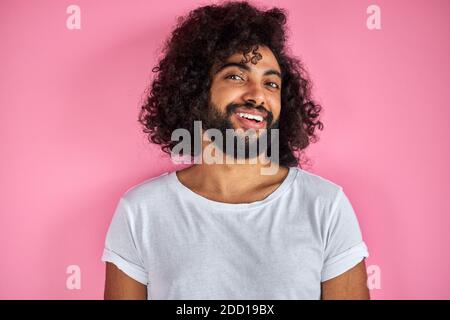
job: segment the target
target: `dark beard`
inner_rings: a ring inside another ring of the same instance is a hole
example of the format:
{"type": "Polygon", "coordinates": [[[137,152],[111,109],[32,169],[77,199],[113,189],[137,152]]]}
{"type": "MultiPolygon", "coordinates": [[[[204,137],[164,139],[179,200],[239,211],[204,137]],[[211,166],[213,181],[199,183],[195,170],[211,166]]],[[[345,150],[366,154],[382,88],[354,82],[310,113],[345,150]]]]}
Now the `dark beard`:
{"type": "MultiPolygon", "coordinates": [[[[251,104],[241,104],[230,103],[226,108],[225,114],[221,113],[218,108],[211,104],[206,115],[202,119],[202,127],[205,131],[209,129],[218,129],[222,134],[223,140],[222,145],[215,143],[216,147],[224,153],[235,158],[234,159],[242,158],[247,159],[259,157],[264,151],[269,158],[271,155],[271,151],[273,147],[278,147],[278,145],[274,146],[271,142],[272,138],[272,134],[271,129],[279,129],[279,119],[273,122],[273,114],[269,111],[264,109],[267,113],[266,122],[267,124],[265,130],[257,138],[253,137],[249,139],[249,135],[243,136],[237,134],[234,141],[232,144],[233,149],[227,151],[226,140],[226,129],[230,129],[235,130],[231,121],[230,122],[230,117],[234,114],[234,110],[240,107],[259,109],[263,107],[255,107],[251,104]],[[256,150],[256,154],[250,154],[250,150],[256,150]],[[261,140],[266,141],[265,146],[262,145],[261,140]],[[244,145],[244,150],[240,149],[241,143],[244,145]]],[[[253,129],[257,133],[258,129],[253,129]]]]}

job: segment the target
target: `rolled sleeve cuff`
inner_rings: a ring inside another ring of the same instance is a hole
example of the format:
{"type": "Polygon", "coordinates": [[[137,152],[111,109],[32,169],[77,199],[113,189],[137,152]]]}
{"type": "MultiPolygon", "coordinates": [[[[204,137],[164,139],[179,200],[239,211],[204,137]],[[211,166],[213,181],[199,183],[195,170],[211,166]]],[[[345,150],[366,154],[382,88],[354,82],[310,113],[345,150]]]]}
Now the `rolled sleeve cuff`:
{"type": "Polygon", "coordinates": [[[149,284],[148,283],[148,278],[146,272],[139,267],[133,264],[126,260],[116,253],[106,248],[104,248],[103,254],[101,260],[104,262],[110,262],[117,266],[122,271],[133,279],[145,285],[149,284]]]}
{"type": "Polygon", "coordinates": [[[322,269],[322,282],[333,278],[345,272],[355,266],[360,262],[366,257],[369,257],[368,249],[367,248],[366,243],[362,242],[357,245],[352,247],[344,252],[328,260],[322,269]]]}

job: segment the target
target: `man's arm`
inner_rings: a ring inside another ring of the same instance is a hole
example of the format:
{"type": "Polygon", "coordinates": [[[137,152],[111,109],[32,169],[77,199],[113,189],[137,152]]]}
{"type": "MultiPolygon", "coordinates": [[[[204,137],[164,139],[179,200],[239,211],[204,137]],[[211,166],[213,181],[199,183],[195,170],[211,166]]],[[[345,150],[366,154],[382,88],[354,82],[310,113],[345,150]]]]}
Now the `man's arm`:
{"type": "Polygon", "coordinates": [[[365,263],[365,259],[352,268],[339,276],[323,282],[321,283],[322,288],[321,299],[324,300],[370,300],[370,296],[367,284],[367,275],[365,263]]]}
{"type": "Polygon", "coordinates": [[[127,275],[116,266],[112,263],[106,261],[106,275],[104,297],[105,300],[147,300],[147,286],[133,279],[127,275]]]}

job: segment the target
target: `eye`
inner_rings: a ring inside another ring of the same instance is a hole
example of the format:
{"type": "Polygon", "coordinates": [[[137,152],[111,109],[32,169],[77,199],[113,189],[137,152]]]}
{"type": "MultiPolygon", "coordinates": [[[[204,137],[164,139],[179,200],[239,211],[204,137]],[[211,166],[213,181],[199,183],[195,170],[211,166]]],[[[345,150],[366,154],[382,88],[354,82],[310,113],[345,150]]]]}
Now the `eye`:
{"type": "Polygon", "coordinates": [[[234,74],[232,75],[230,75],[225,78],[227,79],[229,79],[236,80],[232,78],[235,77],[236,77],[240,79],[240,80],[244,80],[241,76],[234,74]]]}
{"type": "Polygon", "coordinates": [[[279,85],[277,83],[273,82],[268,82],[266,83],[270,85],[269,86],[273,87],[271,88],[279,89],[279,85]]]}

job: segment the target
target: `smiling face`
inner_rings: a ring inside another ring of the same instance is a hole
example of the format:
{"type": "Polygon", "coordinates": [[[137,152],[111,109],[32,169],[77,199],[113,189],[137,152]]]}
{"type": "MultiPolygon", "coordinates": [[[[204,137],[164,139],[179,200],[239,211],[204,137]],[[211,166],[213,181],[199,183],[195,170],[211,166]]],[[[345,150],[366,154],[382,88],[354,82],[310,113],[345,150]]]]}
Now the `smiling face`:
{"type": "Polygon", "coordinates": [[[281,74],[280,67],[274,55],[270,49],[264,46],[261,46],[248,55],[252,55],[247,62],[243,61],[243,53],[236,53],[231,56],[222,64],[214,66],[212,70],[212,82],[210,92],[210,100],[211,106],[224,115],[227,115],[234,129],[241,128],[246,131],[249,128],[267,128],[271,125],[270,121],[278,120],[280,112],[281,96],[281,74]],[[246,114],[256,115],[256,117],[246,116],[246,114]],[[249,120],[241,116],[254,119],[249,120]],[[263,121],[257,122],[262,117],[263,121]]]}
{"type": "Polygon", "coordinates": [[[270,49],[264,46],[255,47],[246,57],[241,52],[233,54],[223,63],[214,65],[211,71],[212,80],[210,91],[210,100],[209,113],[204,119],[204,129],[217,128],[225,134],[225,129],[241,129],[245,132],[249,129],[255,129],[258,138],[253,141],[244,140],[247,148],[249,143],[259,143],[258,139],[262,137],[262,133],[257,129],[267,129],[268,147],[270,143],[270,129],[278,128],[281,105],[281,70],[276,58],[270,49]]]}

